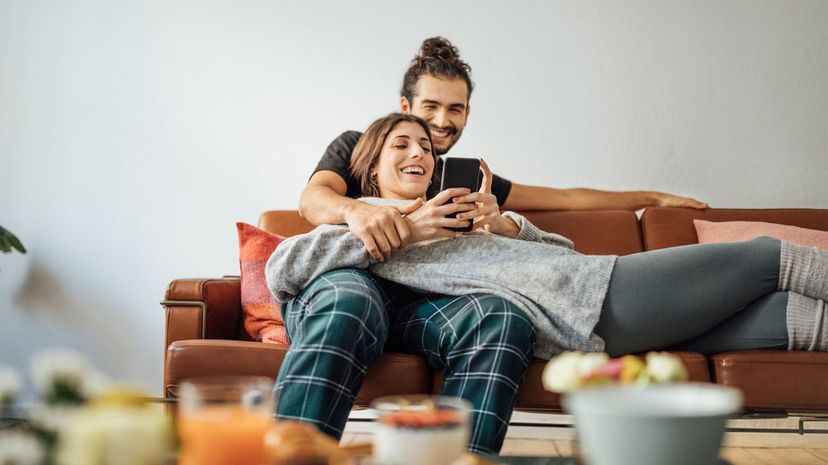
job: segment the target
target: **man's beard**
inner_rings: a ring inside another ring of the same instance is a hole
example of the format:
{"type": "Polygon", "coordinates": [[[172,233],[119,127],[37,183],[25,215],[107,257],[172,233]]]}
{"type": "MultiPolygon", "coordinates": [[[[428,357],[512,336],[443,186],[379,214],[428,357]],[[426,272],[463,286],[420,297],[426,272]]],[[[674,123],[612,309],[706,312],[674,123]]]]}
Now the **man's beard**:
{"type": "Polygon", "coordinates": [[[448,129],[449,133],[449,141],[448,145],[445,149],[435,146],[433,146],[434,153],[438,156],[443,155],[450,151],[450,150],[456,143],[459,139],[462,133],[462,130],[458,131],[452,128],[448,129]]]}

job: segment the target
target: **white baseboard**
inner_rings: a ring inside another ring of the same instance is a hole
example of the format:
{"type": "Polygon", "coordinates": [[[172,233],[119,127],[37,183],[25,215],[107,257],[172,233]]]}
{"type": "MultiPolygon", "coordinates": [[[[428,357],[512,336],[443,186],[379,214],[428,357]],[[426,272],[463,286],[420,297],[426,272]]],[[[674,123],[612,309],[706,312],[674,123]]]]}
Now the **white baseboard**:
{"type": "MultiPolygon", "coordinates": [[[[571,415],[530,413],[515,411],[512,418],[512,423],[507,432],[508,439],[575,440],[575,428],[542,426],[534,425],[549,425],[572,424],[571,415]],[[530,427],[521,423],[532,423],[530,427]]],[[[725,433],[724,447],[808,448],[828,448],[828,434],[809,434],[801,435],[793,433],[761,432],[753,432],[725,433]]],[[[376,412],[369,409],[355,409],[351,414],[345,430],[345,434],[373,434],[375,425],[376,412]]],[[[728,422],[728,427],[737,428],[754,428],[797,429],[799,416],[779,419],[762,419],[732,420],[728,422]]],[[[820,429],[828,429],[828,418],[825,422],[810,423],[807,428],[820,429]]]]}

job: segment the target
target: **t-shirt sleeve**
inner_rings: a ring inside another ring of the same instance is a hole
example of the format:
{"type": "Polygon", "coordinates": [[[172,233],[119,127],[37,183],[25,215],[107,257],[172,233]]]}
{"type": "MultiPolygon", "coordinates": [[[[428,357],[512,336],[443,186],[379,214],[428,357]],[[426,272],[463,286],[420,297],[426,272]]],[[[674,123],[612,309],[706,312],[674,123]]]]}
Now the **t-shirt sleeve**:
{"type": "Polygon", "coordinates": [[[345,180],[347,187],[347,196],[353,198],[357,198],[361,196],[360,187],[358,181],[350,174],[349,169],[352,152],[362,134],[357,131],[345,131],[330,143],[312,174],[322,171],[331,171],[337,174],[345,180]]]}
{"type": "Polygon", "coordinates": [[[511,181],[494,174],[492,181],[492,194],[496,196],[498,204],[501,206],[504,204],[510,192],[512,185],[511,181]]]}

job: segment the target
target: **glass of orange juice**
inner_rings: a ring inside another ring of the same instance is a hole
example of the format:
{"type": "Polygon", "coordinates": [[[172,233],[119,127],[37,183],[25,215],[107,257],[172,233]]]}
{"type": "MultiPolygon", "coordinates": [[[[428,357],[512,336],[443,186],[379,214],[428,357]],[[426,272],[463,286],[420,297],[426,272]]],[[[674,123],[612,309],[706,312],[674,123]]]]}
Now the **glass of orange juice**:
{"type": "Polygon", "coordinates": [[[272,380],[266,377],[242,376],[194,378],[181,383],[178,410],[178,430],[181,441],[179,465],[264,465],[266,460],[264,436],[273,421],[275,402],[272,380]]]}

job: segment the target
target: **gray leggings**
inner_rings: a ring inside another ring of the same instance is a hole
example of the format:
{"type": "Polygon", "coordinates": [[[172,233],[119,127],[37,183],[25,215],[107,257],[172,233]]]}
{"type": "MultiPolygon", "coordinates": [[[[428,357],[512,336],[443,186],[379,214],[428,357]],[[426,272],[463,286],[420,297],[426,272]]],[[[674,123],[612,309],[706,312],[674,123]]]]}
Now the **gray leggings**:
{"type": "Polygon", "coordinates": [[[708,354],[732,350],[753,349],[786,349],[788,344],[786,313],[788,293],[777,291],[779,275],[781,241],[769,238],[759,238],[748,242],[717,244],[702,244],[651,251],[619,257],[614,269],[600,319],[594,331],[606,341],[606,350],[611,356],[659,349],[692,350],[708,354]]]}

